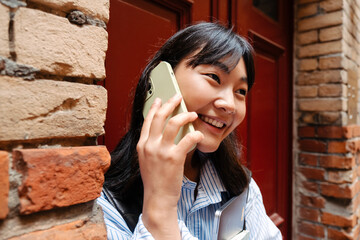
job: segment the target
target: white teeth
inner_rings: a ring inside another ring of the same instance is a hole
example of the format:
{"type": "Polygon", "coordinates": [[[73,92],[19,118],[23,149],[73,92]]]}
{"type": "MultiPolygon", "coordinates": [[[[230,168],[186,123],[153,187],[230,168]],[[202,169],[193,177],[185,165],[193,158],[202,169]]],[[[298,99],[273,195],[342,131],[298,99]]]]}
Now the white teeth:
{"type": "Polygon", "coordinates": [[[201,119],[206,122],[218,128],[222,128],[224,125],[225,124],[214,119],[211,119],[205,116],[206,117],[202,116],[201,115],[201,119]]]}

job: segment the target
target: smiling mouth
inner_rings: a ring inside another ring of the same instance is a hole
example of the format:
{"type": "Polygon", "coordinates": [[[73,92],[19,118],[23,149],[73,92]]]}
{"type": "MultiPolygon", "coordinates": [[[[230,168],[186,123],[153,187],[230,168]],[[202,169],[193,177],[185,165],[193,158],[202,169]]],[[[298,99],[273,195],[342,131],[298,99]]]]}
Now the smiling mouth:
{"type": "Polygon", "coordinates": [[[205,122],[217,128],[221,129],[221,128],[225,127],[226,124],[222,123],[224,122],[220,122],[214,119],[201,115],[200,114],[200,119],[205,122]]]}

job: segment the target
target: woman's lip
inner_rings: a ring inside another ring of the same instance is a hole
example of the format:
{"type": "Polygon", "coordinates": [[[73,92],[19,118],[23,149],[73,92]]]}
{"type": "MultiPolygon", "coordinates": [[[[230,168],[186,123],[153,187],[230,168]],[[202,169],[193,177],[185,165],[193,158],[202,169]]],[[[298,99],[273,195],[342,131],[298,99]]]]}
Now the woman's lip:
{"type": "Polygon", "coordinates": [[[200,119],[208,124],[218,128],[221,129],[227,126],[227,122],[216,117],[210,116],[199,114],[198,115],[200,119]],[[214,120],[218,123],[216,124],[222,124],[224,125],[220,127],[213,125],[213,124],[206,121],[207,120],[214,120]]]}

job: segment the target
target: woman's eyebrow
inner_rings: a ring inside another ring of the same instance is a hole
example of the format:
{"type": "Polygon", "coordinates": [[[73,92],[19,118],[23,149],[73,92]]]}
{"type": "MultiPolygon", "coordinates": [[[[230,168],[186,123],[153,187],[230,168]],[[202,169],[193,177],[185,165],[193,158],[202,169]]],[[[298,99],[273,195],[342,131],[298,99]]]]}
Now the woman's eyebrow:
{"type": "Polygon", "coordinates": [[[219,68],[221,70],[227,73],[228,73],[230,72],[228,66],[221,62],[217,61],[215,61],[215,62],[210,65],[212,65],[219,68]]]}

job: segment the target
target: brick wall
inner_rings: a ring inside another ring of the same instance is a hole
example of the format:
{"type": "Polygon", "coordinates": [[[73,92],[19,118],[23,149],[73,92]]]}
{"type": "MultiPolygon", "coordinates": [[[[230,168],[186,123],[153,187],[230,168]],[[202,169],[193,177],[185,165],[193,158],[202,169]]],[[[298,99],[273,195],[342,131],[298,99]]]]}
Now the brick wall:
{"type": "Polygon", "coordinates": [[[294,67],[295,91],[295,130],[294,158],[293,211],[294,239],[360,239],[360,225],[359,221],[360,213],[360,130],[358,89],[360,56],[360,2],[356,0],[295,0],[295,42],[294,67]]]}
{"type": "Polygon", "coordinates": [[[12,0],[0,0],[0,239],[106,239],[106,231],[101,210],[95,201],[101,191],[105,173],[110,163],[110,157],[106,147],[97,145],[97,136],[104,134],[104,124],[107,105],[107,91],[97,83],[105,78],[104,64],[107,47],[107,34],[106,27],[109,17],[109,0],[88,1],[84,0],[30,0],[26,1],[12,0]]]}

